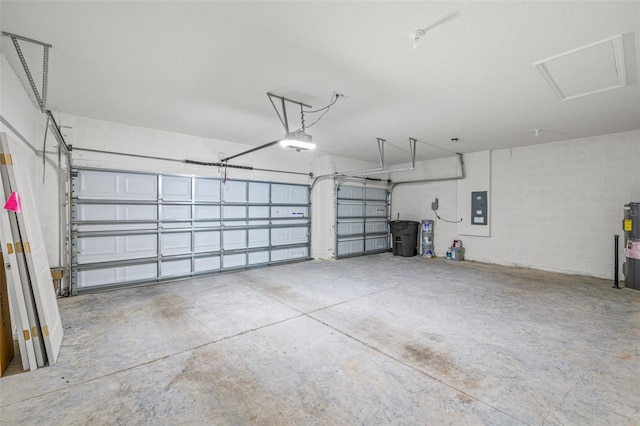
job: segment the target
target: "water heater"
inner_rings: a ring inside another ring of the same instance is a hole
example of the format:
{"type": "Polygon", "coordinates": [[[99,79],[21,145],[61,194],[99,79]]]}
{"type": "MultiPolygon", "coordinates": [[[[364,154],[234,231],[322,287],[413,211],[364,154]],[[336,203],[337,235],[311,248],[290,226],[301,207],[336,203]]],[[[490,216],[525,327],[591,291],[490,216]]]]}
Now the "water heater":
{"type": "Polygon", "coordinates": [[[640,290],[640,203],[636,202],[632,202],[624,206],[624,217],[623,221],[625,262],[623,266],[623,270],[625,277],[625,287],[640,290]]]}

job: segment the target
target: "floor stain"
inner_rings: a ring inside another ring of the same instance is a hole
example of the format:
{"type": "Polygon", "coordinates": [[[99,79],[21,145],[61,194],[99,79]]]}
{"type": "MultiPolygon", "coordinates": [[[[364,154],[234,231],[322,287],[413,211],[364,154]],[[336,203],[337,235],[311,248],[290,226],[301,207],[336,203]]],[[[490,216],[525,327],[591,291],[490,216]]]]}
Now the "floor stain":
{"type": "Polygon", "coordinates": [[[273,287],[269,287],[266,289],[267,293],[273,296],[277,296],[289,294],[290,292],[291,287],[289,286],[271,286],[273,287]]]}
{"type": "Polygon", "coordinates": [[[189,305],[187,301],[181,297],[176,295],[159,295],[153,299],[158,310],[163,317],[170,320],[177,319],[184,319],[185,313],[188,309],[189,305]]]}
{"type": "Polygon", "coordinates": [[[456,396],[457,400],[464,404],[469,404],[475,401],[474,400],[474,399],[467,395],[460,393],[459,392],[456,396]]]}
{"type": "Polygon", "coordinates": [[[449,355],[439,353],[426,346],[418,344],[405,344],[404,349],[411,359],[419,363],[434,369],[436,374],[443,376],[449,376],[453,368],[453,363],[449,355]]]}

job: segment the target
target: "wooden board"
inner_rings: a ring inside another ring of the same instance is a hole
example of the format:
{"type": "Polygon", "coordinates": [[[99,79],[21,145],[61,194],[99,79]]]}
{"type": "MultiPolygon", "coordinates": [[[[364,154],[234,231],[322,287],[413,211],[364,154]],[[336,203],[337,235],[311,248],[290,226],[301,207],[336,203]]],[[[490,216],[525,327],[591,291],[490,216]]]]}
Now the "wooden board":
{"type": "Polygon", "coordinates": [[[20,194],[22,201],[22,213],[16,214],[20,231],[21,241],[27,264],[31,286],[40,323],[40,331],[45,347],[49,365],[54,365],[59,353],[64,332],[59,312],[56,295],[52,283],[51,273],[32,188],[29,176],[29,170],[26,165],[25,154],[19,148],[26,149],[22,146],[17,144],[10,144],[5,133],[0,135],[4,160],[0,162],[2,168],[6,170],[11,190],[20,194]]]}

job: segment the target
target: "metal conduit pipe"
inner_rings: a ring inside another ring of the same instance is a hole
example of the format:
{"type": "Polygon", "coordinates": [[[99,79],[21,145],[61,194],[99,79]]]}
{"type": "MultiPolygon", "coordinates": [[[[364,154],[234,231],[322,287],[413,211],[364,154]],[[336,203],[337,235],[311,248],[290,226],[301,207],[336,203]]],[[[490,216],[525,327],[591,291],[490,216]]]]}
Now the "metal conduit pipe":
{"type": "Polygon", "coordinates": [[[409,138],[409,142],[411,158],[411,167],[400,169],[384,169],[384,144],[386,140],[377,137],[380,166],[374,168],[342,172],[338,173],[339,172],[317,176],[314,183],[319,180],[336,177],[365,177],[369,175],[391,173],[407,171],[411,171],[415,169],[416,156],[416,147],[417,139],[413,138],[409,138]]]}
{"type": "Polygon", "coordinates": [[[311,192],[315,186],[319,181],[329,179],[336,179],[340,178],[345,180],[360,181],[365,181],[388,182],[390,181],[377,178],[370,178],[366,176],[349,176],[336,173],[332,174],[322,175],[315,177],[311,185],[311,192]]]}
{"type": "Polygon", "coordinates": [[[460,167],[460,174],[456,176],[439,178],[432,178],[412,180],[407,181],[393,182],[389,185],[389,206],[390,214],[392,211],[392,207],[393,191],[397,186],[409,184],[415,184],[435,182],[465,179],[465,174],[463,156],[461,153],[456,153],[459,161],[460,167]]]}

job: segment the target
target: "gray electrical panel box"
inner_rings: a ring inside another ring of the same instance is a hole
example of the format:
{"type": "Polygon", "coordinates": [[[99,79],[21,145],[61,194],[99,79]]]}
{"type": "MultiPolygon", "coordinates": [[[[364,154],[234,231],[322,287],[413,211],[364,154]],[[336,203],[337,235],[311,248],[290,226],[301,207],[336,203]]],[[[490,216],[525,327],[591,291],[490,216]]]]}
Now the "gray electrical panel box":
{"type": "Polygon", "coordinates": [[[479,191],[471,193],[471,225],[488,225],[488,204],[487,191],[479,191]]]}

